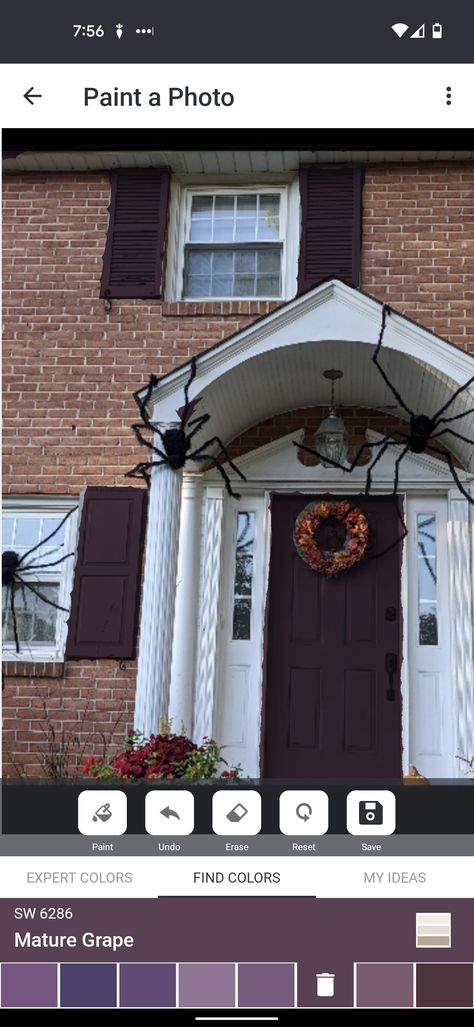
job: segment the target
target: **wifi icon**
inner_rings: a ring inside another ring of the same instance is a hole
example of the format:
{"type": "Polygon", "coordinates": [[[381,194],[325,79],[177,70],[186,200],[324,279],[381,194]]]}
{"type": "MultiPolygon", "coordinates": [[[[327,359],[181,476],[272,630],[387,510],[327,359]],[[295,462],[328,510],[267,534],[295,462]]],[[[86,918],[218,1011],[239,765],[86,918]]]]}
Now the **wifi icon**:
{"type": "Polygon", "coordinates": [[[391,26],[391,28],[400,39],[408,30],[409,26],[403,23],[397,23],[391,26]]]}

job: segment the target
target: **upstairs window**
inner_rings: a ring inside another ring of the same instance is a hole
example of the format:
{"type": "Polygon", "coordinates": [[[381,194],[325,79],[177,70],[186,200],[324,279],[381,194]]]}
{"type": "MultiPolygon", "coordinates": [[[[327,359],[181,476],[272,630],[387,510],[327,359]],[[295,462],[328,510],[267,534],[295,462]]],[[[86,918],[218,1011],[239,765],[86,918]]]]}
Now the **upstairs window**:
{"type": "Polygon", "coordinates": [[[187,238],[185,246],[184,285],[183,297],[188,299],[223,298],[253,299],[258,298],[279,298],[282,294],[283,217],[280,192],[233,192],[235,193],[191,194],[189,198],[190,207],[187,222],[187,238]]]}

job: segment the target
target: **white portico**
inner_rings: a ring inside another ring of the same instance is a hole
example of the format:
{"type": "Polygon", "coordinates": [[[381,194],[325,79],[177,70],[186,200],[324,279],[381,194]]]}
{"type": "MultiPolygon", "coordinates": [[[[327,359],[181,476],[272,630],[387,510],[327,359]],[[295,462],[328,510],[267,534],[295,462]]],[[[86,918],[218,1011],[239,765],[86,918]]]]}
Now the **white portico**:
{"type": "MultiPolygon", "coordinates": [[[[299,432],[240,457],[238,464],[248,481],[232,481],[242,497],[239,502],[228,497],[221,477],[214,469],[195,474],[198,466],[188,461],[183,472],[163,467],[153,472],[147,533],[135,721],[135,727],[146,734],[156,731],[160,715],[171,715],[176,730],[182,722],[196,741],[209,734],[226,746],[229,762],[240,762],[248,775],[259,775],[262,732],[262,697],[265,657],[265,618],[270,552],[269,493],[311,493],[358,494],[364,490],[366,469],[362,466],[349,475],[334,468],[308,467],[299,462],[293,442],[302,440],[299,432]],[[248,638],[232,637],[236,539],[239,514],[252,515],[251,629],[248,638]]],[[[401,466],[399,492],[404,498],[408,536],[404,546],[401,586],[403,615],[402,718],[404,770],[411,761],[430,776],[453,776],[463,773],[456,756],[474,751],[473,580],[472,509],[455,485],[446,462],[429,455],[408,454],[401,466]],[[436,558],[437,645],[420,646],[418,628],[420,593],[418,531],[425,518],[434,518],[436,558]]],[[[293,301],[200,356],[191,397],[201,399],[199,410],[211,416],[199,439],[218,434],[225,443],[269,416],[326,402],[321,371],[334,365],[344,370],[337,406],[384,408],[395,400],[370,359],[380,328],[381,304],[334,280],[293,301]]],[[[389,317],[383,345],[384,366],[410,409],[432,415],[473,375],[472,357],[398,314],[389,317]]],[[[153,398],[152,420],[165,426],[175,422],[189,371],[189,363],[160,381],[153,398]]],[[[391,493],[398,450],[395,446],[378,463],[374,473],[373,495],[391,493]]],[[[473,480],[472,447],[451,435],[443,441],[464,469],[458,472],[467,488],[473,480]]],[[[464,391],[451,403],[450,415],[472,409],[472,396],[464,391]]],[[[407,418],[401,407],[394,415],[407,418]]]]}

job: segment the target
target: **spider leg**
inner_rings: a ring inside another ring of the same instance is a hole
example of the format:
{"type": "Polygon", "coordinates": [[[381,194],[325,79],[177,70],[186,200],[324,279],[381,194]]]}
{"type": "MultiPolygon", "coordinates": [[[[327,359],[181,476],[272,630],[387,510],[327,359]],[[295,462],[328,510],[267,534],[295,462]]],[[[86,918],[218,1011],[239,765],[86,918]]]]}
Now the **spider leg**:
{"type": "Polygon", "coordinates": [[[410,448],[410,444],[408,442],[396,459],[395,464],[395,470],[394,481],[393,494],[396,495],[398,491],[399,477],[399,473],[400,465],[403,459],[410,448]]]}
{"type": "Polygon", "coordinates": [[[428,444],[426,448],[430,451],[446,458],[453,478],[459,490],[469,503],[474,506],[474,500],[464,487],[457,473],[451,454],[447,451],[440,451],[438,448],[428,444]]]}
{"type": "Polygon", "coordinates": [[[15,646],[17,654],[19,654],[20,650],[18,632],[16,614],[14,598],[14,586],[13,582],[9,585],[10,593],[10,608],[12,619],[13,630],[14,634],[15,646]]]}
{"type": "Polygon", "coordinates": [[[402,528],[402,534],[399,536],[379,553],[369,555],[369,559],[377,559],[383,556],[401,543],[408,535],[408,529],[399,507],[398,496],[392,492],[391,497],[394,502],[398,520],[402,528]]]}
{"type": "Polygon", "coordinates": [[[454,436],[457,438],[470,444],[473,444],[474,440],[467,437],[449,428],[443,428],[441,431],[431,436],[431,439],[436,439],[440,437],[445,434],[449,434],[454,436]]]}
{"type": "Polygon", "coordinates": [[[372,472],[375,466],[383,456],[390,445],[398,445],[397,440],[392,440],[390,436],[381,441],[381,445],[382,447],[374,459],[369,465],[367,471],[365,495],[369,495],[372,484],[372,472]]]}
{"type": "MultiPolygon", "coordinates": [[[[241,499],[240,494],[234,492],[229,478],[223,466],[214,455],[204,454],[195,454],[187,458],[197,462],[211,462],[224,480],[227,492],[231,496],[236,499],[241,499]]],[[[240,471],[240,477],[243,477],[240,471]]]]}
{"type": "Polygon", "coordinates": [[[392,394],[397,400],[405,411],[412,417],[413,413],[403,400],[400,394],[395,387],[390,381],[386,373],[380,364],[378,359],[383,340],[386,324],[387,315],[392,313],[388,304],[384,304],[382,310],[382,323],[376,347],[371,358],[392,394]]]}
{"type": "Polygon", "coordinates": [[[196,356],[191,357],[190,374],[184,389],[185,404],[181,414],[181,424],[183,425],[186,423],[189,412],[190,403],[189,398],[189,389],[196,375],[196,370],[197,360],[196,356]]]}
{"type": "Polygon", "coordinates": [[[462,413],[455,415],[451,417],[443,417],[439,418],[438,415],[435,419],[434,426],[437,427],[442,423],[450,423],[454,421],[458,420],[470,414],[474,413],[474,408],[469,410],[463,411],[462,413]]]}
{"type": "Polygon", "coordinates": [[[467,390],[474,381],[474,374],[466,383],[458,388],[452,395],[448,400],[437,412],[435,417],[436,421],[444,411],[449,407],[459,394],[467,390]]]}
{"type": "Polygon", "coordinates": [[[39,542],[22,556],[18,563],[19,567],[23,562],[23,561],[39,548],[44,545],[60,530],[63,525],[72,514],[74,512],[79,508],[75,507],[70,510],[67,513],[54,530],[44,539],[39,542]]]}
{"type": "Polygon", "coordinates": [[[44,602],[59,610],[66,612],[69,612],[68,608],[62,606],[49,599],[37,590],[28,582],[23,580],[22,583],[23,585],[44,602]]]}
{"type": "MultiPolygon", "coordinates": [[[[161,451],[142,435],[141,428],[140,424],[133,424],[131,427],[134,433],[137,440],[140,444],[145,446],[154,452],[161,456],[165,456],[161,451]]],[[[163,441],[163,433],[158,429],[154,428],[150,430],[156,432],[159,436],[162,443],[163,441]]]]}
{"type": "Polygon", "coordinates": [[[140,415],[145,425],[153,430],[154,430],[150,421],[146,408],[151,397],[152,393],[158,382],[157,378],[153,373],[150,376],[148,385],[143,399],[139,399],[138,404],[140,415]]]}
{"type": "MultiPolygon", "coordinates": [[[[188,454],[188,459],[193,459],[197,456],[201,455],[204,449],[216,442],[219,444],[221,452],[223,453],[227,461],[234,471],[243,481],[247,480],[245,476],[235,464],[230,457],[226,447],[220,438],[216,435],[204,443],[192,454],[188,454]]],[[[210,456],[208,457],[211,461],[214,458],[210,456]]]]}
{"type": "Polygon", "coordinates": [[[159,461],[141,462],[136,465],[129,471],[125,473],[124,477],[137,478],[143,478],[149,489],[151,482],[151,478],[147,471],[152,468],[162,466],[168,463],[167,459],[163,459],[159,461]]]}
{"type": "Polygon", "coordinates": [[[72,552],[65,555],[56,561],[52,561],[48,563],[38,565],[36,564],[29,564],[22,567],[22,572],[30,570],[34,570],[46,568],[53,567],[61,563],[68,558],[75,555],[74,552],[72,552]]]}
{"type": "Polygon", "coordinates": [[[204,414],[188,422],[187,428],[193,427],[193,429],[187,436],[189,442],[202,428],[210,419],[210,414],[204,414]]]}

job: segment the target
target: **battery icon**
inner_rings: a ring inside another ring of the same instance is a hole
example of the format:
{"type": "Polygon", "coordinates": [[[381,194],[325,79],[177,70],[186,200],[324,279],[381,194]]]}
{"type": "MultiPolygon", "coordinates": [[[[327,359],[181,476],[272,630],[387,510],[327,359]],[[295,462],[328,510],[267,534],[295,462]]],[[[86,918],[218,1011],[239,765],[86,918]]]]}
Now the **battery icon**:
{"type": "Polygon", "coordinates": [[[434,23],[432,26],[432,38],[435,39],[441,39],[442,37],[442,25],[439,23],[434,23]]]}

